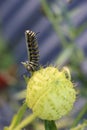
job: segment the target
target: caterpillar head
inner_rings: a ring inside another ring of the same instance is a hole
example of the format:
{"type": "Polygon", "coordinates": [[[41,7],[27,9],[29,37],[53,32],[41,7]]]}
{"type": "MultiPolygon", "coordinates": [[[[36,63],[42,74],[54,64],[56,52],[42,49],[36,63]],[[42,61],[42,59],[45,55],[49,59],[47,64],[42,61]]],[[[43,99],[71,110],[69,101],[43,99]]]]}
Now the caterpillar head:
{"type": "Polygon", "coordinates": [[[21,62],[24,66],[29,72],[33,72],[37,70],[38,65],[39,64],[34,62],[30,61],[32,62],[26,61],[25,62],[21,62]]]}
{"type": "Polygon", "coordinates": [[[26,69],[29,70],[30,70],[30,68],[29,61],[24,61],[26,62],[21,62],[26,69]]]}

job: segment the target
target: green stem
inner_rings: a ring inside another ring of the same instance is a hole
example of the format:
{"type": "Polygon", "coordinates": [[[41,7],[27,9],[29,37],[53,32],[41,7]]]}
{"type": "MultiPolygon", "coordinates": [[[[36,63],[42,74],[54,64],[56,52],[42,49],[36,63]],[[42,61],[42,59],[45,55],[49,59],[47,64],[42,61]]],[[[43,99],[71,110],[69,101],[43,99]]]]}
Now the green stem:
{"type": "Polygon", "coordinates": [[[75,127],[79,122],[85,113],[87,113],[87,102],[82,109],[77,117],[74,121],[72,125],[72,127],[75,127]]]}
{"type": "MultiPolygon", "coordinates": [[[[68,27],[68,30],[71,35],[69,36],[71,41],[73,41],[74,36],[76,34],[76,30],[74,26],[74,25],[70,19],[68,11],[66,5],[62,3],[61,6],[61,13],[60,17],[62,17],[62,18],[66,23],[68,27]],[[71,36],[72,34],[73,36],[71,36]]],[[[58,0],[56,0],[57,4],[59,3],[58,0]]],[[[59,16],[57,16],[57,19],[59,19],[59,16]]]]}
{"type": "Polygon", "coordinates": [[[54,121],[53,120],[51,121],[45,120],[45,130],[58,130],[56,126],[54,121]]]}
{"type": "Polygon", "coordinates": [[[87,26],[87,21],[85,22],[81,25],[81,26],[77,28],[76,33],[76,34],[75,38],[81,35],[82,32],[86,30],[87,26]]]}
{"type": "Polygon", "coordinates": [[[37,115],[33,114],[29,116],[24,119],[18,126],[13,129],[15,130],[20,130],[26,126],[33,121],[36,117],[36,116],[37,115]]]}
{"type": "Polygon", "coordinates": [[[45,12],[48,18],[51,22],[54,28],[54,29],[62,42],[63,47],[67,47],[66,46],[68,43],[62,32],[60,32],[60,25],[58,24],[58,20],[56,19],[55,18],[50,9],[46,1],[47,0],[42,0],[42,4],[45,12]]]}

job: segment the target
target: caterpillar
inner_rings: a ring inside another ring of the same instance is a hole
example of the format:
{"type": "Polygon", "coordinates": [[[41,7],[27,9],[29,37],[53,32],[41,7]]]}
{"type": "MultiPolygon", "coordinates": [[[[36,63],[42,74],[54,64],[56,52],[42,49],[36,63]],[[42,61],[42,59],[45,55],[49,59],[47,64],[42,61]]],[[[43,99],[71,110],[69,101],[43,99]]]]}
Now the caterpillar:
{"type": "Polygon", "coordinates": [[[39,66],[39,54],[38,43],[36,37],[37,33],[34,32],[29,30],[26,30],[25,33],[26,43],[28,55],[28,61],[22,62],[21,62],[29,72],[31,72],[36,71],[39,66]]]}

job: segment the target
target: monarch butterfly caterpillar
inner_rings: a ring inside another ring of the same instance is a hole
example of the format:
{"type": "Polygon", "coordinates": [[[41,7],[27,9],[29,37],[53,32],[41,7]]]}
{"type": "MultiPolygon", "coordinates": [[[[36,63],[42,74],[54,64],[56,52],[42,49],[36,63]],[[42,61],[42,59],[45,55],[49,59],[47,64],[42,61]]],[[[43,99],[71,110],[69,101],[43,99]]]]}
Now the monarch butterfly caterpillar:
{"type": "Polygon", "coordinates": [[[25,31],[26,43],[28,54],[28,61],[24,62],[21,62],[29,72],[33,72],[33,71],[37,70],[37,69],[39,65],[39,52],[38,45],[36,37],[37,34],[35,32],[28,30],[25,31]]]}

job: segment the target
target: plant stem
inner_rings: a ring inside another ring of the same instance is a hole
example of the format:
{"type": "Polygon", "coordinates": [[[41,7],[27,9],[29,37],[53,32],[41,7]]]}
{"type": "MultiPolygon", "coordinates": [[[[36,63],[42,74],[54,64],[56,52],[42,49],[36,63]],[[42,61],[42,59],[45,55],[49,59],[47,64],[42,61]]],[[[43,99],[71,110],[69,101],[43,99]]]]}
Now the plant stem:
{"type": "Polygon", "coordinates": [[[36,116],[37,115],[33,114],[29,116],[24,119],[18,126],[13,129],[15,130],[20,130],[26,126],[33,121],[36,117],[36,116]]]}
{"type": "Polygon", "coordinates": [[[68,43],[62,32],[60,32],[60,25],[58,24],[58,20],[56,19],[55,18],[50,9],[46,1],[47,0],[42,0],[42,4],[45,12],[48,18],[52,24],[54,28],[54,29],[59,37],[60,39],[60,41],[62,41],[63,48],[64,46],[65,48],[68,43]]]}
{"type": "Polygon", "coordinates": [[[53,120],[51,121],[45,120],[45,130],[58,130],[56,126],[54,121],[53,120]]]}

